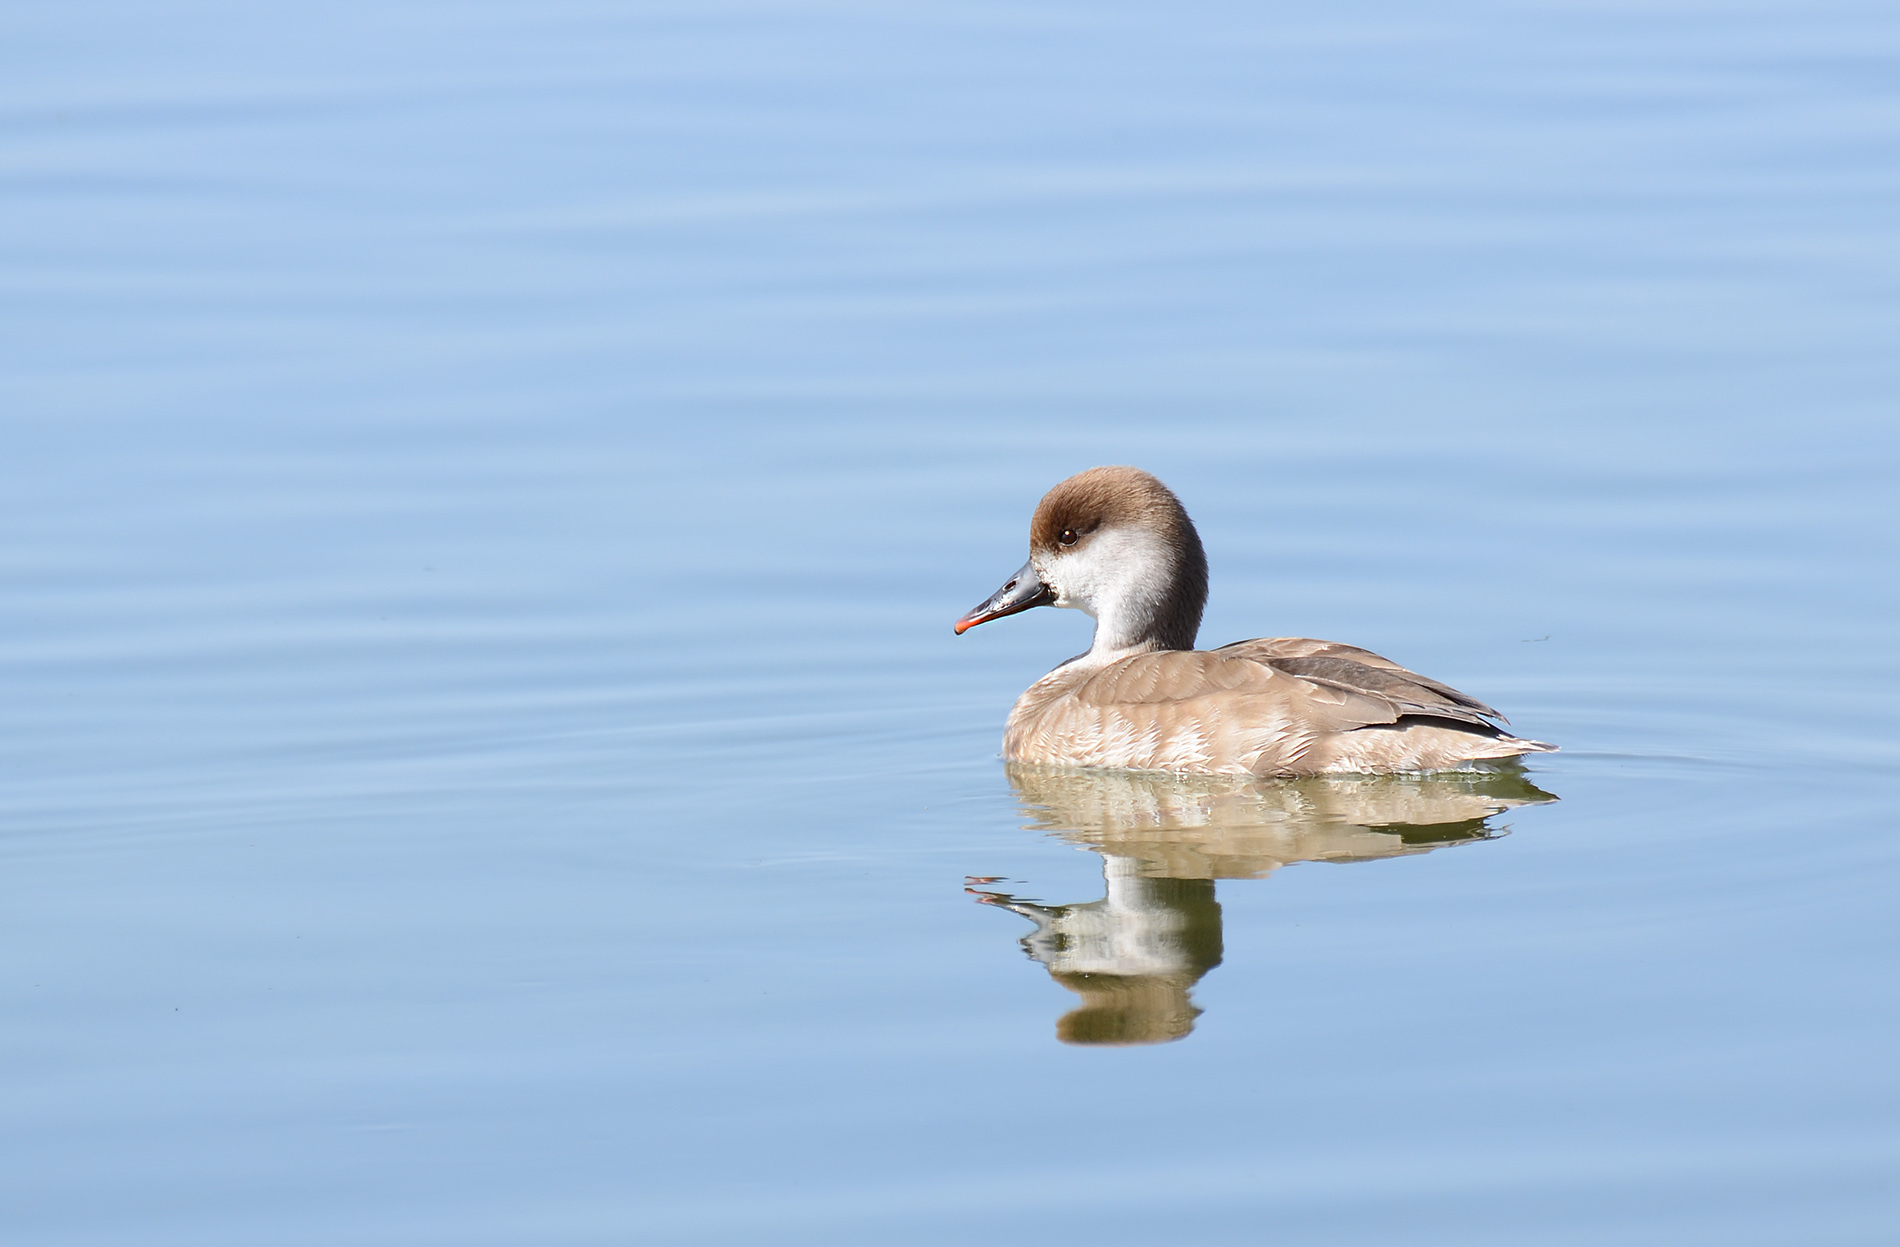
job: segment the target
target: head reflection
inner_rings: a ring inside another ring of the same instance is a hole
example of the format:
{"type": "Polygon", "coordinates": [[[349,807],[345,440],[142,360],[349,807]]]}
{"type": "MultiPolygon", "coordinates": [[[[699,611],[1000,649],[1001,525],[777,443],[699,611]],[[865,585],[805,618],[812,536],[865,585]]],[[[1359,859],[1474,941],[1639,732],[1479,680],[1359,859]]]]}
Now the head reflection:
{"type": "Polygon", "coordinates": [[[969,888],[980,902],[1010,910],[1036,925],[1021,946],[1081,1002],[1056,1024],[1060,1041],[1079,1044],[1147,1044],[1179,1039],[1190,1033],[1201,1010],[1191,1001],[1191,988],[1222,959],[1221,910],[1215,896],[1215,879],[1262,878],[1283,865],[1309,861],[1352,862],[1419,853],[1503,835],[1495,817],[1517,806],[1556,800],[1527,781],[1518,768],[1425,775],[1271,781],[1147,772],[1084,771],[1009,764],[1008,775],[1033,829],[1050,832],[1103,855],[1106,895],[1094,901],[1052,906],[990,888],[969,888]]]}

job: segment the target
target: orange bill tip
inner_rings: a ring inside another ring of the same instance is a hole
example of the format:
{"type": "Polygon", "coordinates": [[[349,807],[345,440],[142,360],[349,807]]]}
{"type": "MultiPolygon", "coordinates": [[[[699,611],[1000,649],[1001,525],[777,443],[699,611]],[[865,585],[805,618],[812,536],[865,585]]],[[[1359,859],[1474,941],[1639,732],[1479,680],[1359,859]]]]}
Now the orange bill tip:
{"type": "Polygon", "coordinates": [[[995,617],[994,615],[977,611],[973,611],[955,621],[953,625],[954,633],[959,636],[968,630],[995,617]]]}

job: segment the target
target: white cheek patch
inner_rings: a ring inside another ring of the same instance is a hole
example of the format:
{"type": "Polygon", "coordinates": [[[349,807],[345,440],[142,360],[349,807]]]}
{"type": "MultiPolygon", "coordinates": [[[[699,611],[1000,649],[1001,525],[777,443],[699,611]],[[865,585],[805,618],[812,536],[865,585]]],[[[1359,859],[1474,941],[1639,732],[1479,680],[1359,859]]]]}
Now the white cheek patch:
{"type": "Polygon", "coordinates": [[[1140,639],[1161,610],[1175,553],[1157,534],[1137,528],[1121,527],[1100,531],[1077,549],[1048,556],[1038,564],[1039,575],[1058,592],[1057,606],[1081,610],[1098,620],[1094,651],[1128,648],[1140,639]]]}

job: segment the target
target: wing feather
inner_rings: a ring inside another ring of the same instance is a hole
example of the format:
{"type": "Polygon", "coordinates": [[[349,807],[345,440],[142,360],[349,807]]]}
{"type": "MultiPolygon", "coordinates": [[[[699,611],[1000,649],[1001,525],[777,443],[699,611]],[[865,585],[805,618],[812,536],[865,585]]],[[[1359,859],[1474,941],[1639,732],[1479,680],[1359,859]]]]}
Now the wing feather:
{"type": "Polygon", "coordinates": [[[1293,675],[1387,698],[1411,713],[1489,726],[1486,719],[1508,724],[1508,719],[1492,707],[1440,681],[1425,677],[1370,651],[1339,643],[1300,638],[1261,638],[1233,643],[1211,652],[1246,657],[1293,675]]]}

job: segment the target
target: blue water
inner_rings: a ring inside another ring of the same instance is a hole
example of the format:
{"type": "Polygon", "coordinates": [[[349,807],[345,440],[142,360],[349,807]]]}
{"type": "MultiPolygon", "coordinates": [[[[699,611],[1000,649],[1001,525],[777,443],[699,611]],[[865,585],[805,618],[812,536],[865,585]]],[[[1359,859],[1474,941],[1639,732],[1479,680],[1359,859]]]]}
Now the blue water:
{"type": "Polygon", "coordinates": [[[1896,574],[1900,545],[1900,13],[1879,5],[1240,5],[101,5],[13,6],[0,24],[0,859],[0,1237],[15,1244],[951,1243],[994,1234],[1123,1243],[1890,1243],[1900,1234],[1896,574]],[[1502,707],[1520,732],[1564,746],[1492,795],[1445,787],[1210,791],[1107,779],[1051,790],[997,760],[1002,719],[1022,686],[1087,643],[1087,619],[1043,610],[952,637],[949,622],[1020,564],[1034,501],[1069,472],[1118,461],[1154,470],[1185,499],[1214,565],[1204,642],[1303,634],[1365,645],[1502,707]],[[1074,967],[1129,971],[1112,1000],[1074,967]]]}

